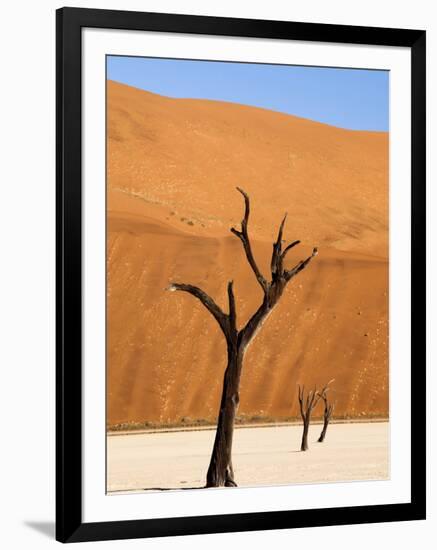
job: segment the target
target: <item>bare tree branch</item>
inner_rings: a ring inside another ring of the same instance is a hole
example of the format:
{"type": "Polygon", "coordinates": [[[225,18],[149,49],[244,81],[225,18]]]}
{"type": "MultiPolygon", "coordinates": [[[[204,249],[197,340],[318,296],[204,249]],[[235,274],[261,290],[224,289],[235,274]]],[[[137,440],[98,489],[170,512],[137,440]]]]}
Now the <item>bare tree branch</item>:
{"type": "Polygon", "coordinates": [[[245,212],[244,217],[241,223],[241,231],[231,227],[231,232],[237,236],[242,241],[243,245],[249,265],[250,265],[256,277],[256,278],[264,292],[267,293],[269,285],[259,269],[254,258],[248,233],[248,221],[250,213],[250,202],[247,193],[237,186],[237,190],[243,195],[245,203],[245,212]]]}
{"type": "Polygon", "coordinates": [[[300,244],[301,241],[299,240],[297,240],[291,243],[286,247],[282,253],[282,260],[284,260],[286,255],[290,249],[291,249],[297,245],[300,244]]]}
{"type": "Polygon", "coordinates": [[[302,415],[303,411],[303,399],[305,385],[301,387],[299,383],[298,388],[298,396],[301,412],[302,415]]]}
{"type": "Polygon", "coordinates": [[[324,421],[322,430],[318,440],[320,443],[324,441],[326,436],[327,430],[334,408],[334,403],[330,403],[327,396],[327,392],[329,391],[329,385],[335,380],[331,380],[322,388],[321,392],[318,392],[319,396],[324,402],[324,416],[323,414],[324,421]]]}
{"type": "Polygon", "coordinates": [[[312,392],[311,389],[307,394],[305,409],[308,410],[310,407],[310,400],[312,392]]]}
{"type": "Polygon", "coordinates": [[[229,318],[214,301],[209,295],[199,288],[193,285],[177,283],[172,283],[168,288],[168,290],[173,291],[177,290],[189,293],[199,299],[208,311],[212,314],[219,324],[226,337],[227,337],[229,318]]]}
{"type": "Polygon", "coordinates": [[[320,397],[315,387],[313,392],[310,406],[311,406],[311,411],[316,407],[320,399],[320,397]]]}
{"type": "Polygon", "coordinates": [[[280,225],[276,242],[273,245],[273,251],[271,261],[271,266],[272,280],[275,279],[275,276],[282,276],[283,269],[282,266],[282,238],[284,226],[287,217],[286,213],[280,225]]]}
{"type": "Polygon", "coordinates": [[[299,262],[296,266],[289,270],[285,270],[284,273],[284,277],[287,282],[301,271],[309,264],[313,257],[315,257],[318,253],[318,252],[317,248],[314,248],[312,254],[308,258],[304,260],[299,262]]]}
{"type": "Polygon", "coordinates": [[[252,340],[267,318],[273,309],[273,308],[269,306],[268,295],[266,294],[263,301],[256,311],[249,319],[243,329],[241,329],[239,337],[241,342],[244,347],[252,340]]]}
{"type": "Polygon", "coordinates": [[[326,395],[330,388],[329,387],[330,384],[335,381],[335,379],[331,379],[318,393],[319,397],[325,402],[326,405],[327,399],[327,395],[326,395]]]}
{"type": "Polygon", "coordinates": [[[235,298],[233,290],[233,281],[228,282],[228,292],[229,310],[228,319],[229,317],[230,328],[234,331],[238,330],[237,329],[236,325],[237,319],[236,313],[235,298]]]}

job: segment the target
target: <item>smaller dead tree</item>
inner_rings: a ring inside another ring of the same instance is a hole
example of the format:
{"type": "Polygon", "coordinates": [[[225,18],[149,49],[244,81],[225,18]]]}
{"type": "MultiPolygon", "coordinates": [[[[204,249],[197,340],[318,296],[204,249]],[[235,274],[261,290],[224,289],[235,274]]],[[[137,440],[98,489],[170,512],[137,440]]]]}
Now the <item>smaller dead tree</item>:
{"type": "Polygon", "coordinates": [[[303,422],[303,432],[301,446],[301,451],[308,451],[308,434],[311,416],[312,411],[318,403],[321,397],[320,393],[317,392],[316,387],[308,392],[305,399],[305,387],[298,385],[298,394],[300,409],[301,414],[303,422]]]}
{"type": "Polygon", "coordinates": [[[325,439],[327,430],[334,408],[334,403],[330,403],[327,394],[328,389],[327,385],[319,394],[324,403],[324,421],[323,428],[319,437],[318,442],[323,442],[325,439]]]}

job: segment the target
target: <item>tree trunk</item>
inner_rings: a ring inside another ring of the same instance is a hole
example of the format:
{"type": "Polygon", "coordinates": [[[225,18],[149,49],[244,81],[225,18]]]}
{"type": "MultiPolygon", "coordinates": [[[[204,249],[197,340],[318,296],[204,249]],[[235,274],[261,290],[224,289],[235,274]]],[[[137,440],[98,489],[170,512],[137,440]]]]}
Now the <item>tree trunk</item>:
{"type": "Polygon", "coordinates": [[[301,451],[307,451],[308,449],[308,439],[309,423],[309,419],[304,421],[304,426],[302,438],[301,447],[301,451]]]}
{"type": "Polygon", "coordinates": [[[329,422],[329,418],[325,416],[324,419],[324,423],[322,431],[318,440],[318,442],[323,442],[325,438],[329,422]]]}
{"type": "Polygon", "coordinates": [[[244,352],[237,344],[228,342],[228,363],[225,373],[216,434],[210,463],[207,474],[206,487],[228,487],[237,486],[234,480],[234,474],[232,464],[232,449],[234,425],[235,417],[237,413],[239,402],[239,388],[244,352]]]}

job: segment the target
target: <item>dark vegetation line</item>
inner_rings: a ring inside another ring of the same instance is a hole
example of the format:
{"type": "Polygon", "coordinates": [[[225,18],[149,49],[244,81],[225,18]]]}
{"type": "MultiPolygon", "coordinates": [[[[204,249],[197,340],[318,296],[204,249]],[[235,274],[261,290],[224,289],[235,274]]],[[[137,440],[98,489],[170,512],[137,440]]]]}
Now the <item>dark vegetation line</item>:
{"type": "MultiPolygon", "coordinates": [[[[202,430],[214,429],[217,425],[216,422],[202,419],[190,421],[169,423],[137,422],[115,424],[107,427],[107,433],[111,435],[122,435],[127,432],[131,433],[180,431],[190,431],[195,429],[202,430]]],[[[246,417],[236,418],[235,425],[238,428],[246,428],[269,427],[293,425],[301,425],[302,421],[298,416],[275,419],[268,417],[246,417]]],[[[388,421],[390,417],[374,414],[376,415],[362,416],[357,417],[349,416],[338,416],[330,420],[331,424],[382,422],[388,421]]],[[[313,418],[311,423],[319,425],[324,421],[323,416],[318,416],[313,418]]]]}

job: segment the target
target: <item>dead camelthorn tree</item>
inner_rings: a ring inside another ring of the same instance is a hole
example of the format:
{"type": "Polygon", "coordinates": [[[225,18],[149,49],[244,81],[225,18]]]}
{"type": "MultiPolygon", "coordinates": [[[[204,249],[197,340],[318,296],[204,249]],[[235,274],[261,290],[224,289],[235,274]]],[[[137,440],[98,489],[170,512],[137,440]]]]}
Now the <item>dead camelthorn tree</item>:
{"type": "Polygon", "coordinates": [[[319,394],[324,403],[324,422],[322,430],[318,440],[318,442],[323,442],[326,436],[327,429],[334,409],[334,404],[329,402],[328,395],[327,397],[327,392],[329,388],[327,386],[332,382],[331,380],[328,384],[319,394]]]}
{"type": "Polygon", "coordinates": [[[238,187],[237,190],[244,196],[245,212],[240,229],[231,228],[231,232],[241,240],[247,260],[263,292],[262,302],[243,327],[238,329],[234,292],[232,280],[227,285],[228,303],[228,313],[224,312],[209,295],[199,288],[190,284],[172,283],[168,289],[188,292],[199,300],[217,321],[224,335],[227,345],[227,366],[225,371],[216,433],[206,481],[206,487],[236,486],[232,464],[232,444],[235,418],[239,403],[239,388],[244,356],[248,346],[281,297],[289,281],[304,269],[317,253],[317,249],[313,248],[313,254],[287,271],[284,267],[284,260],[290,249],[297,245],[301,241],[294,241],[282,250],[282,237],[286,216],[282,219],[273,248],[271,263],[271,280],[267,280],[262,274],[254,258],[248,232],[248,224],[250,212],[250,202],[247,193],[238,187]]]}
{"type": "Polygon", "coordinates": [[[301,445],[301,451],[308,451],[308,434],[311,416],[313,410],[319,401],[321,397],[315,388],[307,393],[306,398],[305,397],[305,387],[298,385],[298,396],[301,414],[303,422],[303,431],[301,445]]]}

